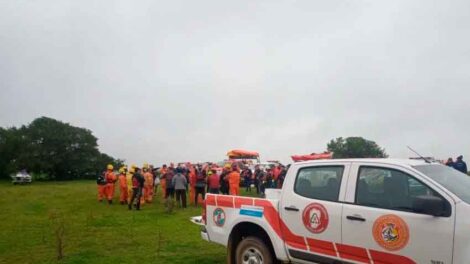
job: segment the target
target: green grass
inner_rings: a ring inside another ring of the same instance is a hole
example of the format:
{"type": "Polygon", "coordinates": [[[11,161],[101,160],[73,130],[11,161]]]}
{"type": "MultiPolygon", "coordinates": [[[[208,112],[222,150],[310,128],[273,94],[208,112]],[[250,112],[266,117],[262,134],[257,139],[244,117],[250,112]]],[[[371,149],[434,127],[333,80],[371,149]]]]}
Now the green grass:
{"type": "Polygon", "coordinates": [[[141,211],[128,211],[126,207],[116,203],[118,198],[118,192],[116,190],[114,204],[98,203],[96,199],[96,184],[92,181],[76,181],[74,182],[58,182],[42,183],[38,182],[25,186],[14,186],[10,183],[0,181],[0,263],[167,263],[225,263],[226,252],[224,247],[203,241],[200,237],[199,227],[189,222],[189,217],[202,214],[200,208],[175,209],[172,214],[166,214],[160,197],[152,204],[144,206],[141,211]],[[57,262],[57,241],[55,233],[62,222],[64,229],[64,258],[57,262]]]}

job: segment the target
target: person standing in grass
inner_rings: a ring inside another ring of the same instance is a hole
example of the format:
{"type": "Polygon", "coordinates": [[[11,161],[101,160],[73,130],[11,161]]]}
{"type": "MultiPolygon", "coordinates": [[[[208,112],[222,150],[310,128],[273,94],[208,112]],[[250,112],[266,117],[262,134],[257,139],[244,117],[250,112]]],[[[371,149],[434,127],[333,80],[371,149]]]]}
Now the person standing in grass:
{"type": "Polygon", "coordinates": [[[132,188],[133,190],[132,197],[129,204],[128,205],[128,209],[131,210],[133,205],[135,200],[135,206],[137,210],[140,210],[142,192],[144,185],[145,180],[141,173],[140,174],[141,170],[140,168],[135,168],[135,173],[132,169],[131,173],[133,173],[132,180],[132,188]]]}
{"type": "Polygon", "coordinates": [[[241,175],[243,177],[244,181],[244,185],[246,189],[245,191],[252,193],[251,192],[252,176],[252,172],[250,168],[249,167],[245,167],[242,172],[241,175]]]}
{"type": "Polygon", "coordinates": [[[132,196],[133,191],[133,187],[132,180],[133,175],[135,172],[136,165],[132,164],[126,175],[126,181],[128,193],[127,197],[127,204],[130,204],[130,200],[132,196]],[[131,172],[132,170],[132,174],[131,172]]]}
{"type": "Polygon", "coordinates": [[[177,166],[176,170],[176,174],[172,179],[172,185],[175,187],[177,205],[183,207],[181,208],[185,208],[187,207],[186,202],[186,190],[187,182],[186,178],[184,174],[184,169],[177,166]],[[181,205],[180,203],[181,200],[181,205]]]}
{"type": "Polygon", "coordinates": [[[170,197],[172,200],[174,197],[174,187],[172,183],[172,180],[174,176],[175,172],[174,167],[170,167],[164,177],[165,177],[166,185],[165,199],[167,199],[170,197]]]}
{"type": "Polygon", "coordinates": [[[101,202],[102,202],[103,198],[107,197],[106,196],[106,181],[105,176],[106,172],[102,172],[98,177],[97,179],[98,193],[98,201],[101,202]]]}
{"type": "Polygon", "coordinates": [[[214,194],[219,194],[220,180],[219,175],[217,174],[215,169],[211,169],[208,173],[208,183],[209,193],[214,194]]]}
{"type": "Polygon", "coordinates": [[[109,164],[107,167],[107,171],[105,175],[106,183],[106,193],[109,205],[110,204],[112,204],[112,202],[114,195],[115,181],[116,183],[117,178],[113,171],[114,169],[113,165],[109,164]]]}
{"type": "Polygon", "coordinates": [[[122,205],[127,204],[128,196],[127,181],[126,177],[127,169],[126,167],[122,167],[119,171],[120,173],[118,177],[119,182],[120,194],[120,204],[122,205]]]}
{"type": "Polygon", "coordinates": [[[157,168],[153,170],[154,180],[154,189],[153,196],[156,196],[158,192],[158,190],[160,183],[160,175],[159,168],[157,168]]]}
{"type": "Polygon", "coordinates": [[[231,166],[230,164],[226,164],[224,167],[222,172],[219,178],[220,192],[225,195],[228,195],[229,193],[229,189],[227,176],[231,171],[231,166]]]}
{"type": "Polygon", "coordinates": [[[232,172],[229,173],[227,177],[228,177],[229,187],[229,194],[232,195],[237,196],[241,193],[239,192],[240,178],[240,174],[238,168],[238,166],[234,163],[232,166],[232,172]]]}
{"type": "Polygon", "coordinates": [[[153,194],[153,183],[154,181],[153,176],[149,171],[148,167],[144,167],[143,172],[144,170],[144,175],[143,175],[145,180],[144,191],[144,199],[147,203],[151,203],[152,202],[153,194]]]}
{"type": "Polygon", "coordinates": [[[165,163],[160,170],[160,183],[162,190],[162,198],[166,199],[167,198],[166,193],[166,175],[168,171],[167,165],[165,163]]]}
{"type": "Polygon", "coordinates": [[[195,193],[194,202],[196,207],[197,207],[199,194],[201,195],[203,201],[205,199],[206,179],[206,172],[204,169],[200,168],[197,169],[196,174],[195,193]]]}

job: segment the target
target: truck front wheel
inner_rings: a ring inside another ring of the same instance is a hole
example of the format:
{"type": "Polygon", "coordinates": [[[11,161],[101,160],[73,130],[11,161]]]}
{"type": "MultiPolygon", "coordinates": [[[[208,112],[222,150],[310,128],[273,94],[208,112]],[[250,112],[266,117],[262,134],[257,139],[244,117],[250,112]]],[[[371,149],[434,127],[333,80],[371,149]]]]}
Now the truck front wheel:
{"type": "Polygon", "coordinates": [[[272,255],[269,249],[264,242],[260,239],[256,237],[247,237],[241,241],[238,245],[236,249],[236,264],[272,264],[273,262],[272,255]]]}

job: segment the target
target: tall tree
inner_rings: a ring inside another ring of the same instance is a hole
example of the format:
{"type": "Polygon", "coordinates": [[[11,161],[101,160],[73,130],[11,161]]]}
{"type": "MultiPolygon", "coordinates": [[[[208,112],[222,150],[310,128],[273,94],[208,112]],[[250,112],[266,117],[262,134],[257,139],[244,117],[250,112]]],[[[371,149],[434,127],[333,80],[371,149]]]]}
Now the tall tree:
{"type": "Polygon", "coordinates": [[[327,150],[334,153],[333,157],[337,159],[340,158],[385,158],[389,156],[385,153],[385,149],[380,147],[376,142],[359,137],[349,137],[345,139],[341,137],[330,140],[327,146],[327,150]]]}
{"type": "Polygon", "coordinates": [[[23,168],[36,173],[44,173],[48,175],[49,179],[60,180],[64,180],[86,178],[92,178],[104,168],[109,163],[117,165],[122,164],[122,161],[116,160],[109,156],[98,151],[97,138],[93,136],[91,131],[87,129],[72,126],[66,123],[47,117],[36,118],[30,125],[19,128],[6,129],[0,130],[0,150],[3,143],[6,147],[7,156],[0,156],[0,166],[8,167],[10,173],[23,168]]]}

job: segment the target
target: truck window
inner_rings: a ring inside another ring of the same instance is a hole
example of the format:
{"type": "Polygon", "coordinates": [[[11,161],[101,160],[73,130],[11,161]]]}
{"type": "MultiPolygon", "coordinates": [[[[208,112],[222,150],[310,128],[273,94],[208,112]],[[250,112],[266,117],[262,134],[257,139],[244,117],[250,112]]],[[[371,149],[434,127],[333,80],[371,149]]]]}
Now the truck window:
{"type": "Polygon", "coordinates": [[[326,166],[324,167],[309,167],[300,169],[297,175],[294,187],[294,192],[297,194],[307,198],[330,201],[338,201],[339,191],[344,169],[344,166],[326,166]]]}
{"type": "Polygon", "coordinates": [[[413,177],[403,172],[396,170],[384,168],[370,167],[360,167],[356,191],[356,204],[361,205],[395,210],[408,211],[413,212],[413,199],[419,196],[435,196],[440,198],[440,196],[431,189],[413,177]]]}

